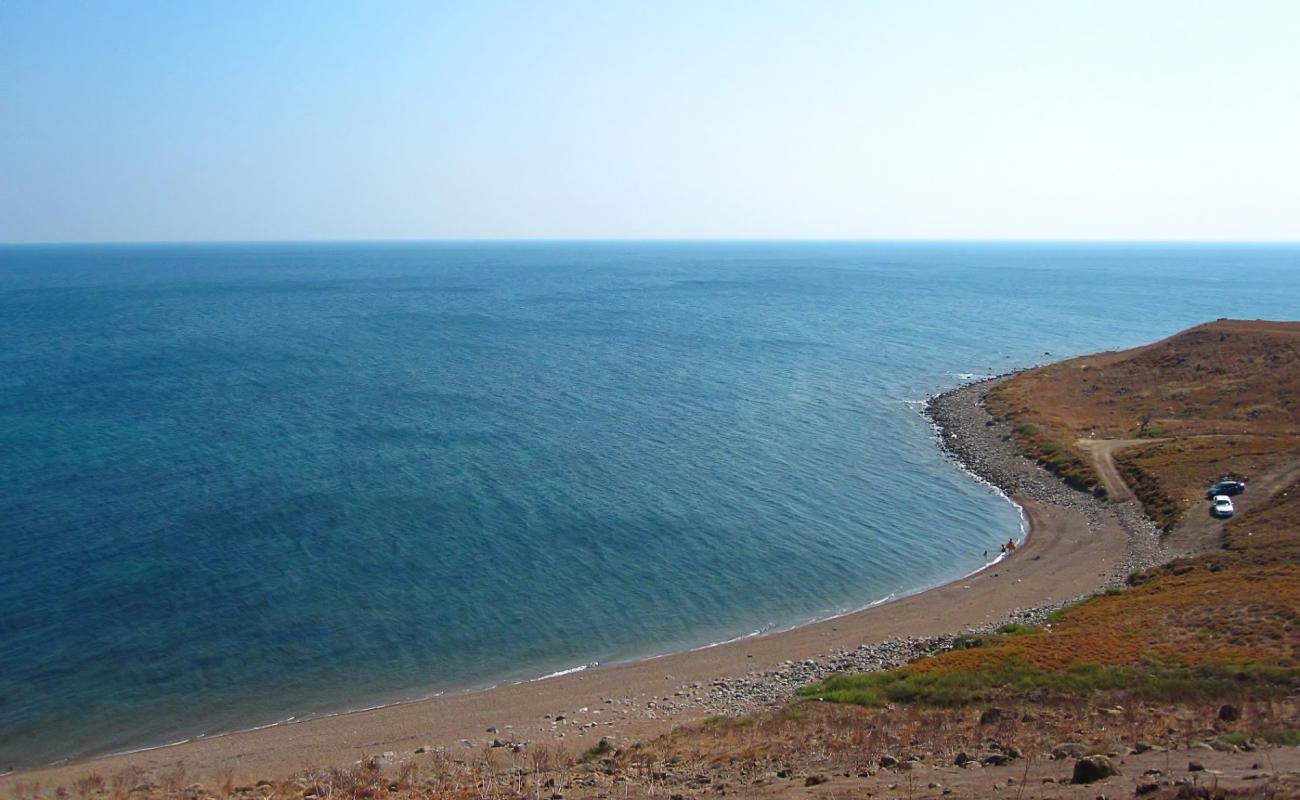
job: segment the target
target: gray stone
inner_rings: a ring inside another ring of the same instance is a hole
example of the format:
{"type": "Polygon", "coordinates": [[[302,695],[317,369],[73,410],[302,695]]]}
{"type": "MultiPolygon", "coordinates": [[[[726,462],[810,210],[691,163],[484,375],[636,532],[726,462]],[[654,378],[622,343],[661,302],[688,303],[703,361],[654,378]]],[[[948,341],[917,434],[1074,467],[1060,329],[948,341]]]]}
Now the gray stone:
{"type": "Polygon", "coordinates": [[[979,725],[983,726],[1000,723],[1004,715],[1000,708],[994,707],[984,710],[979,719],[979,725]]]}
{"type": "Polygon", "coordinates": [[[1087,784],[1121,774],[1107,756],[1096,755],[1078,759],[1075,763],[1072,778],[1072,782],[1076,784],[1087,784]]]}

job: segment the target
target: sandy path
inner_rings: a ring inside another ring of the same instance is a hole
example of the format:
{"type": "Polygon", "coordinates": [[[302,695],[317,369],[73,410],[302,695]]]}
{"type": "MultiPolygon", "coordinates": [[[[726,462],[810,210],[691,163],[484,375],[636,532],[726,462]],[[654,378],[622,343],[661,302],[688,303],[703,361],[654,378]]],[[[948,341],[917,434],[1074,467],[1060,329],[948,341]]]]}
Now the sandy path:
{"type": "Polygon", "coordinates": [[[24,772],[0,779],[0,791],[11,790],[16,782],[66,785],[91,769],[107,776],[130,765],[149,770],[185,769],[189,780],[218,781],[229,771],[239,780],[290,775],[309,767],[351,764],[365,754],[392,751],[407,755],[425,743],[464,749],[462,738],[480,743],[493,737],[486,729],[496,727],[504,739],[553,742],[556,732],[565,732],[564,744],[576,750],[588,748],[602,734],[617,740],[650,736],[706,714],[701,710],[686,711],[672,718],[647,718],[646,702],[671,695],[683,684],[772,668],[784,660],[812,658],[831,651],[898,637],[936,635],[1000,619],[1016,609],[1069,599],[1095,591],[1124,555],[1126,535],[1113,520],[1092,534],[1082,513],[1017,497],[1032,523],[1030,540],[1008,561],[965,579],[884,605],[790,631],[632,663],[605,666],[562,677],[206,739],[131,755],[108,757],[72,765],[24,772]],[[544,716],[562,714],[568,718],[558,726],[544,716]],[[597,722],[599,727],[579,733],[578,724],[597,722]]]}
{"type": "Polygon", "coordinates": [[[1079,439],[1076,444],[1090,455],[1106,490],[1108,498],[1115,502],[1125,502],[1135,500],[1135,496],[1122,477],[1113,461],[1113,454],[1118,450],[1140,444],[1149,444],[1168,441],[1167,437],[1157,439],[1079,439]]]}

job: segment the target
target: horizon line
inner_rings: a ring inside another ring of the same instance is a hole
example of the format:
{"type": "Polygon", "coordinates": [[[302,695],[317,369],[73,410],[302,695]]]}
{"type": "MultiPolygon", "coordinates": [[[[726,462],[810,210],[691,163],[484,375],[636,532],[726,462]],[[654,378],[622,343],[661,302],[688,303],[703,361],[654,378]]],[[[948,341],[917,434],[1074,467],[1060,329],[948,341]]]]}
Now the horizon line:
{"type": "Polygon", "coordinates": [[[341,238],[319,239],[284,238],[248,239],[174,239],[66,240],[0,241],[0,247],[85,246],[132,246],[323,244],[594,244],[627,244],[720,243],[743,244],[749,243],[794,244],[884,244],[895,243],[918,244],[1082,244],[1173,245],[1300,245],[1300,239],[1159,239],[1051,238],[966,238],[958,237],[936,238],[769,237],[751,238],[719,237],[596,237],[451,237],[447,238],[341,238]]]}

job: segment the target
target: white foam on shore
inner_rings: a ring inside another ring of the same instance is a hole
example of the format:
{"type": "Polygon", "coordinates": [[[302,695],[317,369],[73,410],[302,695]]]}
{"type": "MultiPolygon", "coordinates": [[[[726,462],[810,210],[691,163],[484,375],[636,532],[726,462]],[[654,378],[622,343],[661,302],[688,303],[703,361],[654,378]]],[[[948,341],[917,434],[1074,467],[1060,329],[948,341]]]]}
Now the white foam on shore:
{"type": "MultiPolygon", "coordinates": [[[[106,755],[105,758],[117,756],[131,755],[146,752],[167,748],[186,743],[192,741],[192,737],[170,742],[163,744],[147,746],[121,751],[114,752],[106,755]]],[[[60,761],[51,762],[50,766],[58,765],[68,761],[65,759],[60,761]]]]}
{"type": "MultiPolygon", "coordinates": [[[[777,627],[773,624],[768,624],[756,630],[727,639],[705,644],[690,648],[685,652],[695,652],[710,649],[732,643],[761,636],[774,631],[777,627]]],[[[673,653],[669,652],[661,655],[670,655],[673,653]]]]}
{"type": "Polygon", "coordinates": [[[598,666],[600,662],[593,662],[584,664],[550,673],[539,677],[520,682],[533,682],[542,681],[587,670],[592,667],[598,666]]]}

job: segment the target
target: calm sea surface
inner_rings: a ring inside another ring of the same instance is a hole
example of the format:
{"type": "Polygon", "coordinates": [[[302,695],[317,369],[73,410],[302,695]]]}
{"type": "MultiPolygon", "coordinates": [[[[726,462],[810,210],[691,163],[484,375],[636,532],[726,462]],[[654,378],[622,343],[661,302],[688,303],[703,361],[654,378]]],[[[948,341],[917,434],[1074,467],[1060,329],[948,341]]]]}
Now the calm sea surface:
{"type": "Polygon", "coordinates": [[[1300,247],[1258,246],[679,243],[547,243],[0,247],[0,769],[144,745],[691,647],[824,616],[951,579],[980,566],[983,551],[1018,533],[1018,511],[941,457],[917,402],[964,379],[1097,350],[1136,346],[1214,317],[1300,317],[1300,247]]]}

